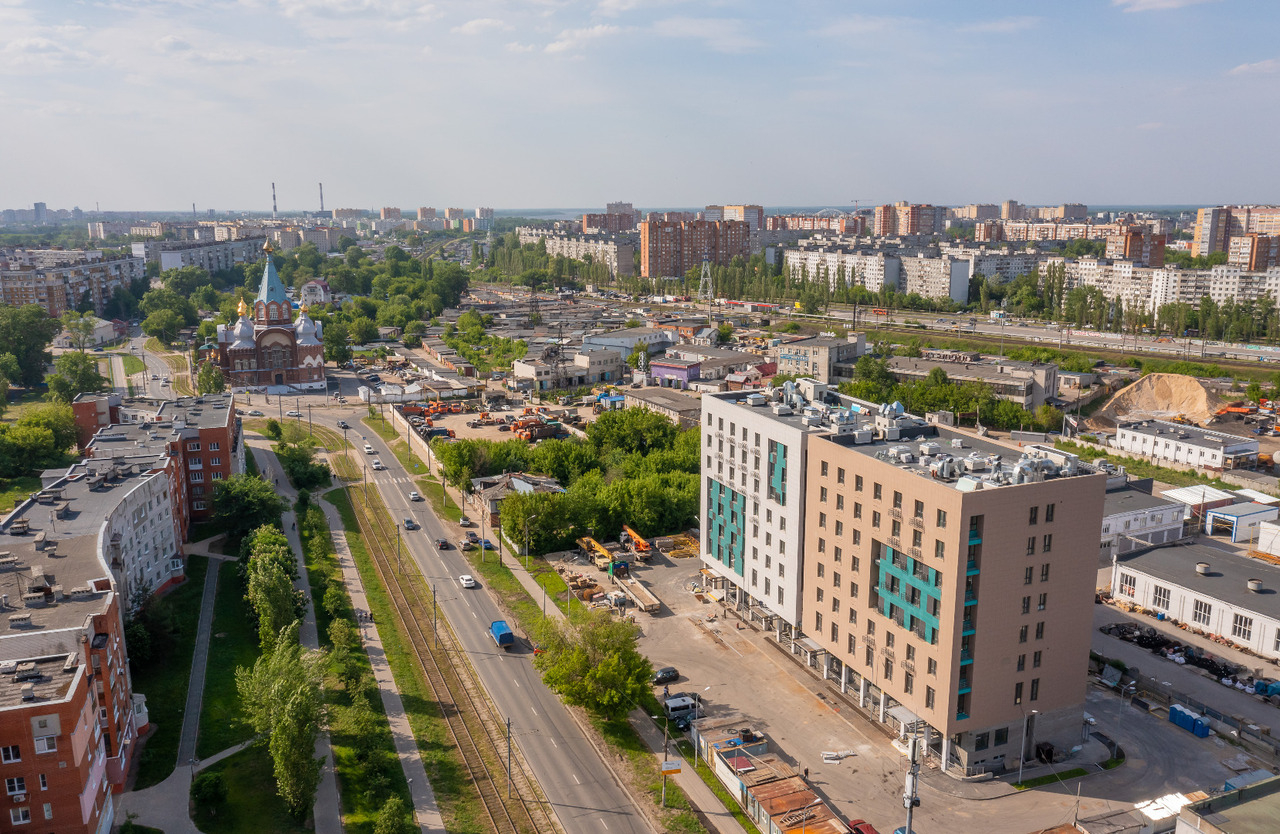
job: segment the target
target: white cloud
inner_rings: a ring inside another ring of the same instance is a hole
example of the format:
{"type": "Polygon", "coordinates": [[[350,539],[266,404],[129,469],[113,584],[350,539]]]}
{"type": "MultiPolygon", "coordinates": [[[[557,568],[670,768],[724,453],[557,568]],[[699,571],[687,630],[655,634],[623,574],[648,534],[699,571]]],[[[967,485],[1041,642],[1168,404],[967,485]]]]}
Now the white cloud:
{"type": "Polygon", "coordinates": [[[162,37],[157,41],[156,45],[162,52],[179,52],[188,51],[192,49],[191,45],[188,41],[171,34],[162,37]]]}
{"type": "Polygon", "coordinates": [[[1126,12],[1164,11],[1177,9],[1209,2],[1217,2],[1217,0],[1112,0],[1113,5],[1120,7],[1126,12]]]}
{"type": "Polygon", "coordinates": [[[1030,16],[1013,16],[994,20],[977,22],[961,26],[958,31],[965,33],[982,34],[986,33],[995,34],[1010,34],[1025,31],[1039,25],[1041,18],[1030,16]]]}
{"type": "Polygon", "coordinates": [[[509,42],[504,47],[506,51],[514,53],[525,53],[534,51],[537,48],[531,44],[522,44],[518,42],[509,42]]]}
{"type": "Polygon", "coordinates": [[[835,20],[815,32],[815,34],[838,37],[844,37],[882,33],[902,28],[914,23],[914,19],[901,17],[864,15],[854,15],[835,20]]]}
{"type": "Polygon", "coordinates": [[[451,33],[470,36],[479,35],[489,31],[510,29],[502,20],[493,18],[476,18],[451,29],[451,33]]]}
{"type": "Polygon", "coordinates": [[[591,40],[616,34],[622,30],[618,26],[606,24],[598,24],[593,27],[565,30],[558,35],[556,40],[546,46],[545,51],[549,53],[556,53],[565,52],[583,46],[591,40]]]}
{"type": "Polygon", "coordinates": [[[725,53],[742,53],[754,50],[763,45],[760,41],[745,33],[743,22],[737,19],[715,18],[672,17],[655,22],[653,30],[659,36],[701,39],[713,50],[725,53]]]}
{"type": "Polygon", "coordinates": [[[1280,71],[1280,59],[1273,58],[1255,62],[1242,64],[1235,67],[1228,72],[1232,75],[1270,74],[1280,71]]]}

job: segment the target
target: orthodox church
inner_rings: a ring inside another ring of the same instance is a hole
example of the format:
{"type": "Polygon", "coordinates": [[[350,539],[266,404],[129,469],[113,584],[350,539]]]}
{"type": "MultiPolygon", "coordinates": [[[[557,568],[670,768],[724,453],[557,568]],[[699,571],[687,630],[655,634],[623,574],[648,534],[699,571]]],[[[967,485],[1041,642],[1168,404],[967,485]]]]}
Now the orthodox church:
{"type": "Polygon", "coordinates": [[[272,247],[269,241],[264,247],[267,257],[257,296],[251,309],[242,299],[238,309],[239,319],[232,325],[218,325],[215,343],[203,346],[200,356],[217,362],[231,390],[264,387],[273,388],[326,389],[321,325],[310,318],[305,304],[300,307],[297,319],[293,319],[293,308],[271,258],[272,247]]]}

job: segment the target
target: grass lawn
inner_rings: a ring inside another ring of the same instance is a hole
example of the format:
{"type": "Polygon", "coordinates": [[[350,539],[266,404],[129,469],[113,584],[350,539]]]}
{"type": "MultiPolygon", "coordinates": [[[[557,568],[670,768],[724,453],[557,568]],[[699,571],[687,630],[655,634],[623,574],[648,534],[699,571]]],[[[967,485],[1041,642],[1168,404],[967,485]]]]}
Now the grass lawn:
{"type": "Polygon", "coordinates": [[[147,696],[147,705],[151,722],[157,730],[147,741],[141,754],[135,789],[139,790],[159,783],[171,774],[175,766],[185,704],[204,581],[209,562],[205,557],[191,556],[187,564],[187,581],[166,597],[173,610],[177,633],[173,649],[168,657],[155,659],[145,668],[135,668],[132,675],[134,690],[147,696]]]}
{"type": "Polygon", "coordinates": [[[1049,774],[1019,783],[1013,783],[1014,787],[1020,791],[1081,777],[1087,775],[1088,771],[1082,768],[1075,768],[1062,772],[1049,774]]]}
{"type": "Polygon", "coordinates": [[[245,466],[246,474],[257,477],[260,474],[259,469],[252,451],[245,449],[245,466]]]}
{"type": "Polygon", "coordinates": [[[203,772],[221,772],[227,787],[227,801],[213,813],[204,808],[196,808],[195,821],[200,830],[209,834],[256,834],[265,830],[277,834],[308,834],[309,830],[290,815],[284,803],[277,795],[272,759],[265,745],[254,745],[221,761],[203,772]]]}
{"type": "Polygon", "coordinates": [[[328,491],[323,497],[339,508],[353,559],[360,573],[368,598],[370,611],[378,623],[384,649],[398,688],[426,770],[442,812],[446,828],[452,834],[479,834],[490,830],[482,819],[482,807],[442,718],[426,683],[417,659],[396,622],[389,599],[378,577],[359,529],[350,501],[351,488],[328,491]]]}
{"type": "Polygon", "coordinates": [[[388,442],[395,441],[399,436],[388,420],[380,415],[363,418],[361,422],[367,426],[388,442]]]}
{"type": "Polygon", "coordinates": [[[25,391],[22,395],[15,397],[9,401],[0,421],[12,423],[20,419],[30,407],[42,404],[46,401],[43,394],[43,389],[36,389],[32,388],[25,391]]]}
{"type": "Polygon", "coordinates": [[[12,510],[21,501],[27,499],[30,493],[39,491],[43,486],[39,476],[21,476],[8,479],[0,479],[0,513],[6,513],[12,510]]]}
{"type": "Polygon", "coordinates": [[[344,442],[342,432],[338,431],[319,425],[313,423],[311,433],[313,437],[320,445],[329,450],[339,450],[352,447],[349,441],[344,442]]]}
{"type": "Polygon", "coordinates": [[[427,475],[417,479],[421,494],[430,501],[437,515],[456,523],[461,519],[462,509],[450,498],[442,493],[439,480],[435,476],[427,475]]]}
{"type": "Polygon", "coordinates": [[[1110,450],[1105,451],[1081,445],[1068,441],[1059,441],[1054,444],[1057,449],[1078,455],[1082,460],[1089,461],[1104,457],[1113,464],[1125,467],[1126,472],[1136,478],[1150,477],[1162,482],[1171,484],[1177,487],[1200,485],[1202,484],[1226,490],[1234,490],[1239,487],[1220,480],[1199,474],[1193,471],[1184,471],[1160,466],[1146,461],[1117,454],[1110,450]]]}
{"type": "Polygon", "coordinates": [[[122,353],[121,355],[125,373],[129,375],[145,372],[146,370],[145,363],[135,355],[131,353],[122,353]]]}
{"type": "Polygon", "coordinates": [[[260,654],[257,631],[250,620],[242,586],[237,574],[237,562],[221,562],[208,659],[196,756],[203,759],[252,737],[253,729],[241,722],[244,714],[235,682],[235,669],[240,666],[251,667],[260,654]]]}
{"type": "Polygon", "coordinates": [[[349,452],[344,451],[333,454],[330,458],[333,472],[339,479],[346,481],[359,481],[361,477],[360,467],[355,462],[349,452]]]}

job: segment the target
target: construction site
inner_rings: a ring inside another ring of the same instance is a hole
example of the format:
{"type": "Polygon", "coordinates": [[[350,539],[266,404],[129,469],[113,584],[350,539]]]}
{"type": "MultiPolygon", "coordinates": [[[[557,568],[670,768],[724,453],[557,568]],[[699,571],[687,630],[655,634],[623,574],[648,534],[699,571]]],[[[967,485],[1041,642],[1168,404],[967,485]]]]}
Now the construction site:
{"type": "Polygon", "coordinates": [[[590,536],[578,538],[578,550],[564,553],[556,568],[573,595],[590,608],[610,611],[624,617],[631,616],[631,609],[654,615],[662,610],[662,602],[650,585],[637,575],[635,567],[650,566],[657,555],[672,559],[696,559],[698,552],[697,537],[690,532],[647,540],[624,524],[618,542],[603,543],[590,536]]]}

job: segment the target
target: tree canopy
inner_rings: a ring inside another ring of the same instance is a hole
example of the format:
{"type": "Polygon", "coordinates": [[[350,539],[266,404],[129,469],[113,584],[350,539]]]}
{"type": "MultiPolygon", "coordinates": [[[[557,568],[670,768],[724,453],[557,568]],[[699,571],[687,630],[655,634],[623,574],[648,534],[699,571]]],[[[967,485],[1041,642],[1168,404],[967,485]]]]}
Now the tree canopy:
{"type": "Polygon", "coordinates": [[[640,629],[633,623],[616,619],[605,612],[593,612],[575,625],[564,624],[553,618],[542,618],[538,638],[543,651],[535,656],[534,664],[542,673],[544,682],[571,704],[583,707],[608,720],[624,717],[648,691],[652,665],[636,646],[640,629]]]}
{"type": "Polygon", "coordinates": [[[7,354],[15,358],[18,372],[8,380],[26,387],[36,386],[44,379],[45,369],[50,361],[49,346],[60,330],[60,322],[49,317],[42,307],[35,305],[26,305],[18,307],[0,305],[0,355],[7,354]]]}
{"type": "Polygon", "coordinates": [[[58,356],[54,363],[55,372],[47,377],[48,390],[52,396],[64,402],[70,402],[81,393],[103,391],[110,387],[109,381],[100,373],[97,360],[88,354],[81,352],[65,352],[58,356]]]}
{"type": "Polygon", "coordinates": [[[229,542],[237,546],[249,532],[267,524],[277,523],[286,507],[284,502],[275,491],[273,485],[261,478],[247,474],[237,474],[215,483],[213,498],[213,519],[226,533],[229,542]]]}

